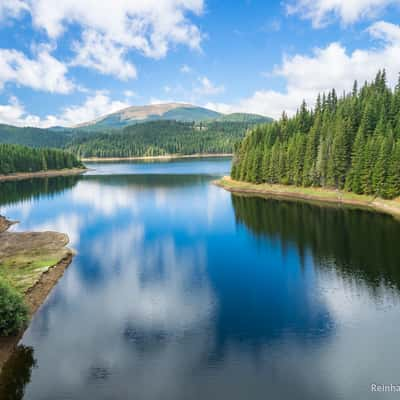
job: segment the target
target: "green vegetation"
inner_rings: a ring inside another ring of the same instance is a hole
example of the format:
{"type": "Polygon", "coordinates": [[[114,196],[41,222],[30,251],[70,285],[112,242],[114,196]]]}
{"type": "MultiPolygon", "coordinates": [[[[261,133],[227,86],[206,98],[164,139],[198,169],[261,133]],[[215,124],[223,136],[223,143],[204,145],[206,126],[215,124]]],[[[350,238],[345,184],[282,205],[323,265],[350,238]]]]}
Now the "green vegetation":
{"type": "Polygon", "coordinates": [[[231,114],[223,115],[214,120],[217,122],[228,122],[257,123],[257,124],[273,122],[273,119],[266,117],[260,116],[262,115],[243,113],[233,113],[231,114]]]}
{"type": "Polygon", "coordinates": [[[25,325],[28,319],[28,310],[24,302],[23,296],[6,281],[0,277],[0,336],[6,336],[18,333],[25,325]]]}
{"type": "Polygon", "coordinates": [[[170,154],[179,154],[186,155],[195,154],[232,153],[236,144],[243,138],[248,128],[254,126],[254,123],[246,122],[216,122],[190,123],[171,121],[155,121],[142,124],[131,125],[119,131],[114,131],[110,133],[94,133],[78,136],[68,145],[67,149],[80,157],[124,157],[147,156],[156,156],[170,154]]]}
{"type": "MultiPolygon", "coordinates": [[[[171,120],[157,120],[118,127],[118,123],[110,121],[111,115],[103,125],[69,130],[60,128],[50,130],[31,128],[20,128],[0,125],[0,143],[11,143],[40,148],[52,147],[67,150],[81,157],[117,157],[154,156],[170,154],[177,154],[186,155],[204,153],[233,153],[235,145],[244,137],[247,130],[258,124],[270,121],[269,119],[260,116],[247,114],[233,114],[199,122],[188,122],[172,120],[173,116],[177,117],[175,109],[171,113],[171,120]],[[106,122],[112,125],[108,126],[106,122]]],[[[180,112],[185,109],[179,109],[180,112]]]]}
{"type": "Polygon", "coordinates": [[[339,100],[334,89],[328,95],[318,96],[314,110],[308,110],[304,101],[294,118],[289,118],[284,114],[279,122],[254,128],[246,137],[238,147],[231,175],[233,179],[247,182],[292,185],[308,187],[326,187],[385,198],[394,198],[400,195],[400,80],[394,91],[387,87],[385,71],[380,71],[373,83],[366,83],[359,91],[356,82],[351,93],[345,94],[339,100]]]}
{"type": "Polygon", "coordinates": [[[49,267],[55,265],[65,256],[65,252],[63,249],[54,254],[50,253],[41,254],[41,248],[36,251],[32,251],[27,254],[22,253],[12,256],[7,257],[6,260],[2,261],[0,265],[1,266],[0,279],[5,278],[18,292],[22,294],[35,285],[43,273],[44,272],[48,271],[49,267]]]}
{"type": "Polygon", "coordinates": [[[277,198],[289,198],[297,200],[300,199],[317,203],[322,202],[326,204],[331,203],[340,203],[365,209],[370,208],[384,212],[396,216],[400,216],[400,199],[384,200],[371,195],[361,195],[350,192],[342,191],[332,188],[292,186],[280,184],[270,184],[266,183],[258,184],[233,180],[229,177],[225,177],[216,182],[218,185],[232,192],[258,194],[262,196],[277,198]]]}
{"type": "Polygon", "coordinates": [[[73,132],[66,130],[62,130],[55,132],[51,130],[28,127],[23,128],[7,125],[0,124],[0,143],[7,144],[18,144],[33,147],[63,148],[73,135],[73,132]]]}
{"type": "Polygon", "coordinates": [[[58,170],[68,168],[82,168],[83,164],[72,154],[61,150],[51,149],[35,149],[18,145],[0,144],[0,174],[9,174],[23,172],[34,172],[50,170],[58,170]]]}

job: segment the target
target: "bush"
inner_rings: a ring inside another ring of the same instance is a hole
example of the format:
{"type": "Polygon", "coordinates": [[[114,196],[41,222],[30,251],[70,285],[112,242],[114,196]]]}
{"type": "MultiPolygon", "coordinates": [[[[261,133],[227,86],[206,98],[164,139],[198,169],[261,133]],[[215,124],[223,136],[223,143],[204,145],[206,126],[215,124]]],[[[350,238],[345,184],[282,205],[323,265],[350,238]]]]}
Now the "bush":
{"type": "Polygon", "coordinates": [[[0,278],[0,336],[9,336],[18,333],[25,325],[28,319],[28,309],[24,302],[23,296],[20,294],[5,281],[0,278]]]}

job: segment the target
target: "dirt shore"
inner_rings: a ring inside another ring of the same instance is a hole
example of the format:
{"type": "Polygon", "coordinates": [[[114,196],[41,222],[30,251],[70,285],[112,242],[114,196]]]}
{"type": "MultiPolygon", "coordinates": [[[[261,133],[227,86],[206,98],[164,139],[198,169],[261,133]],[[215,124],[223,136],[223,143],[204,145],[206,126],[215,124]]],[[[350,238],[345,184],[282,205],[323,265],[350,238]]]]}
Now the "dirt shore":
{"type": "MultiPolygon", "coordinates": [[[[74,252],[65,247],[69,242],[68,235],[53,232],[33,233],[35,232],[14,233],[4,231],[14,223],[0,216],[0,274],[18,289],[23,295],[29,310],[30,319],[45,301],[49,294],[73,259],[74,252]]],[[[17,336],[0,337],[0,373],[4,364],[12,354],[25,331],[21,331],[17,336]]]]}
{"type": "Polygon", "coordinates": [[[47,171],[43,171],[23,173],[18,173],[6,175],[0,175],[0,182],[4,181],[21,180],[35,178],[51,177],[62,176],[79,175],[87,172],[87,169],[79,168],[72,169],[52,170],[47,171]]]}
{"type": "Polygon", "coordinates": [[[400,217],[400,199],[387,200],[371,196],[361,195],[330,189],[316,188],[306,188],[291,186],[263,184],[254,184],[232,180],[230,177],[225,177],[213,183],[233,193],[255,195],[264,197],[268,197],[297,200],[309,201],[323,203],[333,203],[354,206],[361,208],[366,208],[389,214],[396,217],[400,217]]]}
{"type": "Polygon", "coordinates": [[[98,157],[82,158],[82,162],[104,162],[127,161],[167,161],[175,159],[201,158],[208,158],[225,157],[229,158],[233,156],[230,154],[220,153],[222,154],[204,154],[182,155],[169,155],[155,156],[133,157],[106,157],[102,158],[98,157]]]}

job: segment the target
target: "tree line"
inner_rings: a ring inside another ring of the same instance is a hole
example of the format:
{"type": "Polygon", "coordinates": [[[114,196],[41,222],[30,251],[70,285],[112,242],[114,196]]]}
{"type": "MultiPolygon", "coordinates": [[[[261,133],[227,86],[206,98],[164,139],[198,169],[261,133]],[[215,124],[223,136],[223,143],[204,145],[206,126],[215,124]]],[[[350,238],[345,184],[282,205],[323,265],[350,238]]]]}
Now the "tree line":
{"type": "Polygon", "coordinates": [[[327,187],[386,198],[394,198],[400,195],[400,79],[394,89],[389,88],[385,70],[378,72],[374,81],[365,83],[360,89],[355,81],[352,91],[339,97],[334,89],[327,94],[319,95],[314,108],[310,110],[304,101],[294,117],[290,118],[284,113],[279,121],[266,125],[255,127],[237,147],[231,174],[233,179],[255,183],[281,184],[303,186],[327,187]]]}
{"type": "Polygon", "coordinates": [[[33,172],[71,168],[78,168],[83,167],[83,164],[71,153],[56,149],[37,149],[18,145],[6,144],[0,144],[0,174],[8,174],[22,172],[33,172]]]}
{"type": "Polygon", "coordinates": [[[256,125],[251,122],[205,122],[201,123],[181,122],[170,120],[165,120],[127,126],[121,130],[104,133],[90,133],[78,135],[67,145],[67,149],[80,157],[120,157],[153,156],[172,154],[186,154],[184,155],[207,153],[233,153],[235,145],[244,137],[248,128],[256,125]]]}

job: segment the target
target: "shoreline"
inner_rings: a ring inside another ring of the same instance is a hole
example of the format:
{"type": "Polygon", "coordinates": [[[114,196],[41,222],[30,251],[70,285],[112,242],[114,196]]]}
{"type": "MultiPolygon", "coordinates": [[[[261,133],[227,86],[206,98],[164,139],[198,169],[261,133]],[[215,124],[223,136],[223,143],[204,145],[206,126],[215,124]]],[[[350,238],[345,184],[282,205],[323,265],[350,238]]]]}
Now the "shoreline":
{"type": "Polygon", "coordinates": [[[66,256],[56,264],[43,273],[37,283],[24,294],[24,299],[29,311],[29,320],[25,328],[15,336],[4,337],[0,337],[0,374],[2,369],[17,347],[19,342],[30,325],[35,314],[38,310],[45,302],[52,290],[55,286],[73,260],[74,253],[71,250],[67,256],[66,256]]]}
{"type": "Polygon", "coordinates": [[[232,180],[230,177],[226,176],[214,182],[214,184],[232,193],[254,195],[264,197],[280,198],[288,200],[298,200],[311,202],[326,203],[341,205],[354,206],[361,208],[368,209],[389,214],[395,217],[400,217],[400,202],[398,199],[392,200],[387,200],[365,195],[358,195],[353,193],[340,191],[332,189],[316,188],[307,188],[292,186],[264,184],[254,184],[232,180]]]}
{"type": "Polygon", "coordinates": [[[7,175],[0,175],[0,182],[6,181],[21,180],[35,178],[55,177],[60,176],[70,176],[79,175],[83,174],[89,170],[85,168],[74,168],[72,169],[53,170],[43,171],[31,172],[15,173],[7,175]]]}
{"type": "Polygon", "coordinates": [[[166,161],[178,159],[201,158],[219,158],[223,157],[230,158],[234,155],[233,154],[227,153],[220,153],[212,154],[207,153],[203,154],[182,155],[176,154],[155,156],[146,156],[124,157],[93,157],[81,158],[82,162],[104,162],[127,161],[166,161]]]}
{"type": "Polygon", "coordinates": [[[0,215],[0,252],[2,256],[1,266],[2,270],[0,275],[13,283],[18,292],[22,294],[24,302],[28,310],[28,319],[26,325],[20,332],[15,335],[9,336],[0,336],[0,372],[17,347],[19,342],[28,328],[36,312],[44,304],[52,290],[63,275],[65,271],[72,262],[75,252],[67,247],[69,240],[67,235],[54,232],[19,232],[13,233],[7,232],[9,227],[18,222],[11,221],[0,215]],[[34,271],[37,274],[26,284],[17,288],[16,282],[20,282],[21,277],[26,278],[33,271],[24,269],[35,262],[34,271]],[[20,262],[20,265],[12,263],[13,269],[7,269],[7,261],[17,256],[21,257],[27,251],[27,257],[20,262]],[[45,261],[42,260],[45,265],[50,265],[45,267],[39,264],[42,256],[45,256],[45,261]],[[16,268],[19,269],[21,275],[18,276],[12,275],[16,268]],[[29,253],[30,248],[35,248],[35,253],[29,253]],[[53,261],[46,264],[51,257],[53,257],[53,261]],[[40,253],[36,252],[39,247],[40,253]]]}

